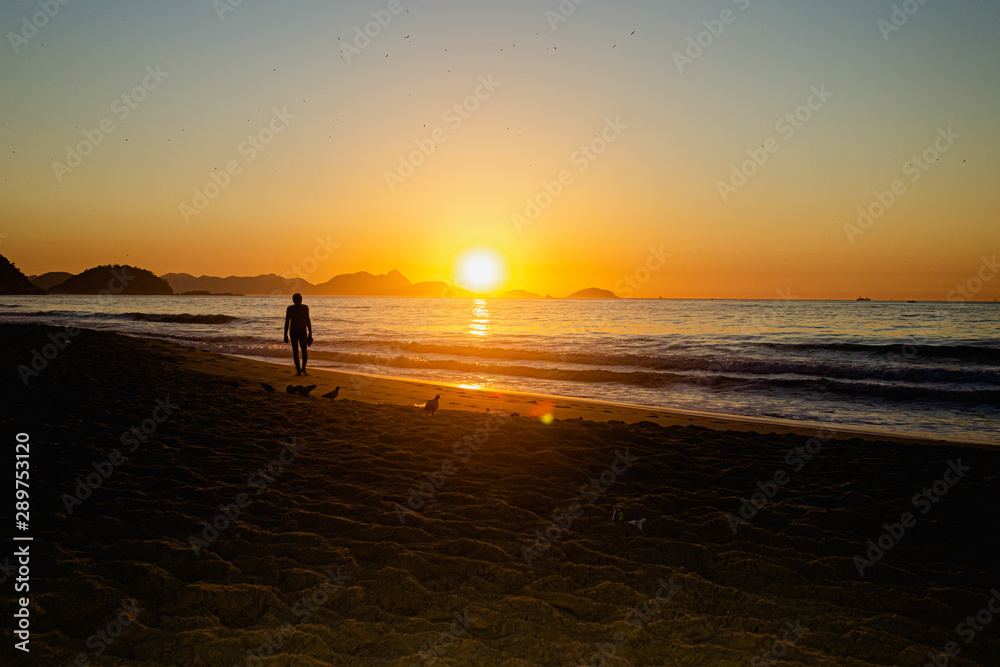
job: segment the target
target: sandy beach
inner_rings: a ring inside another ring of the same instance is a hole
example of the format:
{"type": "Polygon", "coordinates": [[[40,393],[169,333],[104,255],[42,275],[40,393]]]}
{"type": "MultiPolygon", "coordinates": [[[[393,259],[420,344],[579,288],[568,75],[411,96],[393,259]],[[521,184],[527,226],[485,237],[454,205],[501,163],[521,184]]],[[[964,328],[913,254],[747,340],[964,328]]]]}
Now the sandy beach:
{"type": "MultiPolygon", "coordinates": [[[[278,666],[363,665],[914,665],[937,664],[996,665],[1000,650],[1000,580],[994,546],[1000,504],[1000,448],[957,442],[938,442],[839,428],[666,411],[574,399],[494,392],[316,370],[307,378],[294,378],[292,367],[244,360],[168,344],[85,330],[27,374],[17,372],[62,329],[31,325],[0,325],[7,438],[27,432],[31,445],[31,654],[13,650],[10,664],[278,666]],[[417,407],[440,393],[440,411],[429,417],[417,407]],[[317,385],[309,397],[284,393],[288,385],[317,385]],[[320,397],[340,385],[336,401],[320,397]],[[619,504],[625,520],[611,520],[619,504]]],[[[16,602],[6,596],[4,614],[10,620],[16,602]]]]}

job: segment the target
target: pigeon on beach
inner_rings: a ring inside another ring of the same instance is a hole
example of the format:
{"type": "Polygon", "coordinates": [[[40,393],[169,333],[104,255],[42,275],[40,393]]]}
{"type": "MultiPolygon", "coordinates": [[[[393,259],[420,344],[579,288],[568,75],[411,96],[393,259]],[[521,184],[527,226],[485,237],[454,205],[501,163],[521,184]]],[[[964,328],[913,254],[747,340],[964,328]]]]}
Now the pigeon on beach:
{"type": "Polygon", "coordinates": [[[439,394],[435,396],[435,398],[430,400],[426,402],[425,406],[422,408],[427,414],[432,415],[439,408],[439,402],[440,396],[439,394]]]}

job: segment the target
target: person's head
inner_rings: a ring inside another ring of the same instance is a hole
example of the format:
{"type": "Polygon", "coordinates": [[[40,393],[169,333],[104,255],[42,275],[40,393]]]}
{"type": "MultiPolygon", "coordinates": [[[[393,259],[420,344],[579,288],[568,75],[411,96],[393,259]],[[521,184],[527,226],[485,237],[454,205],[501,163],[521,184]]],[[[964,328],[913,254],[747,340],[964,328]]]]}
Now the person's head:
{"type": "Polygon", "coordinates": [[[302,303],[302,296],[300,293],[297,293],[293,294],[292,299],[294,304],[299,305],[302,303]]]}

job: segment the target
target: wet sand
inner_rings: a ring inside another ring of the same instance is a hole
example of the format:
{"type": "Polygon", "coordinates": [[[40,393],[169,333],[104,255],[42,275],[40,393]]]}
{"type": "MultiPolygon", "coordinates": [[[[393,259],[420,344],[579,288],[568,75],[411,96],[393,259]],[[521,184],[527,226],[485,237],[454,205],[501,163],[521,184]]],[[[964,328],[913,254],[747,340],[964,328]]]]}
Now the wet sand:
{"type": "MultiPolygon", "coordinates": [[[[11,664],[176,665],[749,665],[923,665],[952,641],[960,653],[950,664],[995,664],[1000,651],[1000,619],[987,607],[1000,579],[995,552],[1000,449],[858,433],[835,427],[781,424],[512,393],[500,393],[318,371],[309,379],[293,378],[285,367],[85,330],[24,385],[16,372],[59,328],[2,324],[6,433],[31,435],[31,654],[14,656],[11,664]],[[318,384],[310,398],[283,393],[287,384],[318,384]],[[415,407],[440,392],[440,411],[429,417],[415,407]],[[625,522],[611,521],[614,506],[623,506],[625,522]],[[319,396],[340,384],[336,402],[319,396]]],[[[10,620],[14,603],[7,597],[3,615],[10,620]]]]}

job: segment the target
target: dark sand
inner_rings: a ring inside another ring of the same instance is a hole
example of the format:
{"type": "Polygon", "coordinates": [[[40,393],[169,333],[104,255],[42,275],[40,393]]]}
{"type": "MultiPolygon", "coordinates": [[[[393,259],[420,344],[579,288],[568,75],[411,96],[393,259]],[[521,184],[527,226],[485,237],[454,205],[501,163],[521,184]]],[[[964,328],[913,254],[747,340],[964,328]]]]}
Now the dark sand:
{"type": "MultiPolygon", "coordinates": [[[[715,665],[779,664],[784,665],[922,665],[953,641],[962,653],[949,664],[1000,665],[1000,616],[971,635],[959,623],[983,610],[1000,581],[997,555],[1000,449],[841,435],[821,442],[824,431],[658,412],[603,411],[580,401],[556,401],[553,424],[527,414],[546,399],[370,380],[346,387],[343,373],[300,381],[285,369],[111,334],[84,331],[25,387],[16,372],[57,328],[2,324],[4,424],[10,458],[17,431],[31,436],[31,654],[3,649],[3,664],[68,665],[140,665],[715,665]],[[854,560],[906,511],[917,520],[862,577],[854,560]],[[117,449],[127,458],[69,515],[62,498],[117,449]],[[771,499],[734,532],[726,518],[780,470],[789,476],[771,499]],[[912,501],[959,460],[968,470],[922,514],[912,501]],[[155,416],[166,417],[132,453],[121,434],[155,416]],[[441,392],[441,410],[432,418],[418,412],[411,397],[430,398],[441,392]],[[202,522],[217,520],[223,530],[196,554],[189,536],[212,537],[202,522]],[[643,529],[609,520],[616,503],[624,506],[627,519],[646,518],[643,529]],[[284,394],[285,384],[319,384],[311,399],[284,394]],[[818,450],[810,461],[785,460],[806,445],[818,450]],[[336,384],[343,386],[335,403],[318,397],[336,384]],[[227,519],[220,506],[250,502],[227,519]],[[529,551],[538,536],[547,532],[552,544],[529,551]],[[258,383],[263,377],[279,390],[268,395],[258,383]],[[156,400],[176,405],[167,416],[156,400]],[[497,420],[497,411],[521,413],[497,420]]],[[[14,602],[4,596],[5,629],[11,627],[14,602]]]]}

